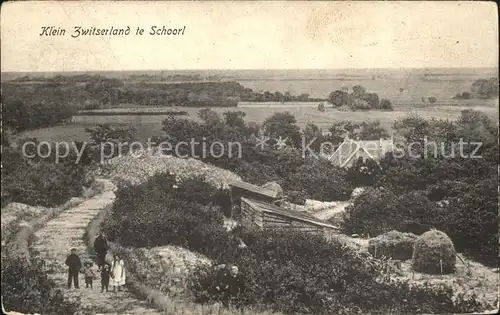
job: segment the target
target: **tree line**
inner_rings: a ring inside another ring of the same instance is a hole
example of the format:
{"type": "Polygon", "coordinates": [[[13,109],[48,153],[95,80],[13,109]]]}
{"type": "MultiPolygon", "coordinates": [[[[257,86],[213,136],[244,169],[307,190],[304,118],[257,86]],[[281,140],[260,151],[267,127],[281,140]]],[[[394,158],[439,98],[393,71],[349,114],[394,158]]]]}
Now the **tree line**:
{"type": "Polygon", "coordinates": [[[465,91],[461,93],[457,93],[453,98],[456,99],[493,99],[499,97],[499,82],[497,77],[492,77],[488,79],[479,79],[474,82],[471,86],[470,91],[465,91]]]}

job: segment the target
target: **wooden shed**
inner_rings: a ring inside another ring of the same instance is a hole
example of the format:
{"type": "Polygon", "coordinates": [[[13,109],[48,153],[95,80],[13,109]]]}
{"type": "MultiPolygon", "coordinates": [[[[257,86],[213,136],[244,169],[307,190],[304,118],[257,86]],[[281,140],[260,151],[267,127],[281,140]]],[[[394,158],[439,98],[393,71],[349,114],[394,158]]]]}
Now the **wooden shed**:
{"type": "Polygon", "coordinates": [[[229,184],[230,188],[231,206],[232,209],[231,218],[235,219],[239,219],[241,206],[241,198],[244,197],[259,201],[263,201],[269,203],[277,203],[281,198],[279,192],[269,189],[264,188],[260,186],[241,181],[234,181],[229,184]]]}
{"type": "Polygon", "coordinates": [[[340,229],[307,213],[285,209],[262,201],[241,197],[241,214],[239,222],[244,231],[268,230],[272,229],[299,230],[304,232],[308,232],[316,234],[321,234],[327,230],[338,230],[340,229]]]}

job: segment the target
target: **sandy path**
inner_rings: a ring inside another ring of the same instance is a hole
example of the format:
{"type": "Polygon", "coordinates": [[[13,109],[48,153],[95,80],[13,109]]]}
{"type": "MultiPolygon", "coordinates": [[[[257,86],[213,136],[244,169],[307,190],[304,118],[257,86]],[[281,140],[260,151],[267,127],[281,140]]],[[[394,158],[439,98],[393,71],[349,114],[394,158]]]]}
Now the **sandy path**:
{"type": "Polygon", "coordinates": [[[100,292],[100,276],[95,268],[97,279],[93,281],[94,288],[86,290],[83,275],[79,276],[80,289],[67,289],[67,267],[63,264],[71,248],[76,248],[82,262],[89,259],[86,243],[83,238],[86,229],[91,220],[103,209],[112,203],[115,198],[114,189],[114,184],[106,180],[101,180],[105,186],[104,192],[89,199],[77,206],[64,212],[59,216],[48,222],[46,226],[35,233],[36,238],[33,244],[33,249],[39,252],[41,257],[53,268],[49,275],[56,283],[58,288],[62,289],[69,298],[80,297],[83,309],[90,309],[92,314],[148,314],[153,315],[162,313],[152,308],[144,301],[138,299],[128,291],[103,293],[100,292]]]}
{"type": "Polygon", "coordinates": [[[321,220],[327,221],[328,220],[343,212],[344,212],[345,208],[351,203],[349,202],[338,202],[338,205],[329,209],[321,210],[315,213],[313,213],[314,216],[321,220]]]}

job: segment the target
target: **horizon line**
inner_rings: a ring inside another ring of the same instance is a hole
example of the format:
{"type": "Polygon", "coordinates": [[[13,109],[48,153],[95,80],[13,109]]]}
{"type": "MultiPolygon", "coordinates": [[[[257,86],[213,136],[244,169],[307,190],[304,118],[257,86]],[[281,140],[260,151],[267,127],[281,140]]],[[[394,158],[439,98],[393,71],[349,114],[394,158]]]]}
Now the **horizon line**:
{"type": "Polygon", "coordinates": [[[460,66],[456,67],[389,67],[357,68],[250,68],[208,68],[182,69],[129,69],[113,70],[107,69],[85,70],[47,70],[43,71],[37,70],[1,70],[0,72],[2,73],[31,72],[35,73],[48,72],[114,72],[137,71],[287,71],[291,70],[293,71],[300,70],[298,71],[319,70],[323,71],[342,70],[405,70],[444,69],[494,69],[498,70],[498,66],[460,66]]]}

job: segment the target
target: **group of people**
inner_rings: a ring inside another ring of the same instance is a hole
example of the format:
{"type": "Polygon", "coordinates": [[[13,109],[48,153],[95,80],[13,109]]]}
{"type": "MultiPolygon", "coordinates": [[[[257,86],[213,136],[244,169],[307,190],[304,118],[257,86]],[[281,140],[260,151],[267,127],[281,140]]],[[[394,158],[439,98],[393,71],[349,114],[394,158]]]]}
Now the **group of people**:
{"type": "Polygon", "coordinates": [[[214,293],[221,296],[221,300],[223,305],[227,307],[231,304],[239,308],[238,298],[244,291],[245,286],[243,278],[239,271],[238,267],[234,265],[230,266],[227,266],[224,264],[217,266],[217,273],[214,285],[214,293]]]}
{"type": "MultiPolygon", "coordinates": [[[[94,249],[97,255],[97,262],[98,268],[97,272],[100,272],[101,284],[101,292],[108,291],[110,285],[113,289],[113,291],[121,291],[126,281],[125,269],[123,259],[122,261],[118,255],[114,255],[112,264],[106,261],[106,256],[109,249],[108,243],[104,234],[100,233],[94,241],[94,249]]],[[[84,274],[85,280],[86,288],[93,288],[93,280],[97,278],[93,268],[93,261],[87,261],[82,265],[80,257],[77,254],[76,249],[73,248],[70,255],[66,259],[65,263],[68,267],[68,281],[67,285],[70,290],[72,283],[77,290],[79,287],[79,276],[80,272],[84,274]]]]}
{"type": "MultiPolygon", "coordinates": [[[[111,264],[106,261],[106,256],[109,249],[109,245],[104,234],[100,233],[94,241],[94,248],[96,255],[98,270],[101,280],[101,292],[108,292],[109,286],[113,287],[113,291],[121,291],[125,283],[126,279],[124,263],[116,253],[111,264]]],[[[239,307],[238,298],[244,290],[244,282],[237,266],[227,266],[225,264],[217,266],[217,273],[213,289],[214,293],[220,296],[223,305],[227,307],[231,304],[239,307]]],[[[93,262],[89,261],[85,262],[83,267],[79,256],[73,247],[65,262],[68,267],[68,290],[73,283],[75,289],[79,289],[79,276],[80,272],[84,274],[86,287],[92,289],[93,287],[93,280],[96,279],[96,274],[93,269],[93,262]]]]}

